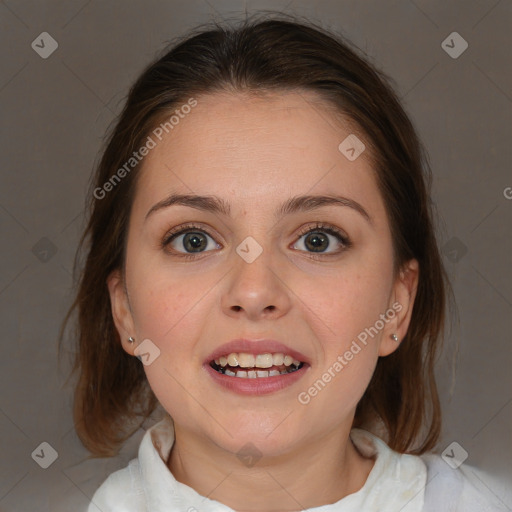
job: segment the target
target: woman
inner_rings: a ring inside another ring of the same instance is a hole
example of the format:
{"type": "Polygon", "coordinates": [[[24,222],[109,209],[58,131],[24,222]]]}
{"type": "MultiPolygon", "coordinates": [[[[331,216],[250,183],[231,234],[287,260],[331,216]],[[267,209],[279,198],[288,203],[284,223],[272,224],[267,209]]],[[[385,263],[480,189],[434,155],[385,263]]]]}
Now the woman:
{"type": "Polygon", "coordinates": [[[217,27],[190,34],[144,71],[132,88],[123,111],[109,139],[91,189],[90,219],[82,241],[88,251],[74,307],[79,315],[75,425],[84,445],[95,455],[111,455],[160,404],[165,416],[144,435],[137,459],[107,479],[94,496],[88,511],[240,511],[307,510],[330,511],[445,511],[498,510],[471,480],[464,464],[456,471],[432,451],[440,434],[441,416],[433,367],[444,325],[447,282],[435,238],[429,193],[430,176],[416,132],[384,77],[338,37],[310,24],[276,19],[246,22],[235,28],[217,27]]]}

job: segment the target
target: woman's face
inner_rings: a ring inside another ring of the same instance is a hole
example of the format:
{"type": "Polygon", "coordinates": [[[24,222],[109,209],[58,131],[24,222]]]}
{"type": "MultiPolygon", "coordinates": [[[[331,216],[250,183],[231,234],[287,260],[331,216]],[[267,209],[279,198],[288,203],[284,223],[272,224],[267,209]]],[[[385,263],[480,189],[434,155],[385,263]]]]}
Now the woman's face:
{"type": "Polygon", "coordinates": [[[118,274],[113,274],[109,280],[114,316],[125,350],[134,353],[126,338],[133,336],[144,349],[145,371],[154,393],[179,427],[213,441],[218,446],[235,453],[249,441],[263,453],[280,454],[343,427],[350,428],[356,406],[371,379],[378,357],[389,354],[400,345],[389,337],[395,332],[401,340],[406,332],[414,298],[417,273],[415,267],[394,279],[391,235],[383,203],[368,158],[368,149],[354,160],[351,150],[340,144],[354,131],[334,120],[316,94],[305,92],[274,94],[260,99],[244,94],[218,93],[197,98],[197,104],[161,141],[153,134],[156,145],[144,158],[131,213],[126,256],[126,295],[118,274]],[[209,200],[184,204],[168,201],[172,195],[207,196],[209,200]],[[303,196],[342,197],[341,203],[304,200],[303,196]],[[279,354],[304,363],[297,371],[281,375],[282,371],[296,368],[279,354]],[[212,359],[225,364],[223,375],[209,364],[212,359]],[[236,339],[248,340],[245,345],[222,346],[236,339]],[[226,211],[213,210],[212,204],[222,205],[226,211]],[[265,339],[277,341],[285,347],[261,341],[265,339]]]}

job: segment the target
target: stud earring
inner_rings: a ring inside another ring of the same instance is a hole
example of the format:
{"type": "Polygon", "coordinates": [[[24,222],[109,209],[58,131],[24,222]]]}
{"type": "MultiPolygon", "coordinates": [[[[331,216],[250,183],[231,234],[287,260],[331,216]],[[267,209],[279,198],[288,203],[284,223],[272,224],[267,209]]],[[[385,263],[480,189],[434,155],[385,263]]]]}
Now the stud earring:
{"type": "Polygon", "coordinates": [[[399,340],[398,337],[394,332],[390,337],[396,342],[400,341],[399,340]]]}
{"type": "Polygon", "coordinates": [[[135,342],[135,339],[134,338],[130,336],[128,339],[129,343],[131,343],[131,344],[135,342]]]}

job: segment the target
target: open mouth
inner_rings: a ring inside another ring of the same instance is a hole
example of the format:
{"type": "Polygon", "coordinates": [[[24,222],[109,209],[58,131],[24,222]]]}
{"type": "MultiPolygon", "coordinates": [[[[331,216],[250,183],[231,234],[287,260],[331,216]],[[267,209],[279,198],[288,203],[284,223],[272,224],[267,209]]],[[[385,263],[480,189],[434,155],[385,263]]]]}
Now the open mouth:
{"type": "Polygon", "coordinates": [[[256,355],[245,353],[231,353],[210,362],[210,366],[217,372],[230,377],[261,379],[266,378],[289,374],[295,372],[303,367],[305,363],[297,360],[291,356],[280,353],[265,353],[256,355]]]}

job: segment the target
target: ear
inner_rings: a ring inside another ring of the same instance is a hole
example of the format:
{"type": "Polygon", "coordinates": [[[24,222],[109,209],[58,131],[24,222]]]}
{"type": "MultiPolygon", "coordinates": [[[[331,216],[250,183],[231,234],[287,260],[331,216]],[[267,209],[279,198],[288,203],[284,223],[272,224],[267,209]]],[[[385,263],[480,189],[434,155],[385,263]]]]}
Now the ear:
{"type": "Polygon", "coordinates": [[[391,296],[392,298],[388,311],[394,311],[395,315],[386,326],[381,341],[379,352],[379,356],[387,356],[396,350],[406,335],[412,314],[418,284],[419,272],[419,265],[417,259],[412,259],[401,269],[394,284],[391,296]],[[398,338],[398,342],[391,338],[392,334],[396,334],[398,338]]]}
{"type": "Polygon", "coordinates": [[[134,355],[135,344],[128,341],[129,336],[135,336],[134,322],[132,316],[124,281],[120,270],[115,270],[107,277],[107,284],[109,292],[114,323],[120,337],[122,346],[125,351],[131,355],[134,355]]]}

